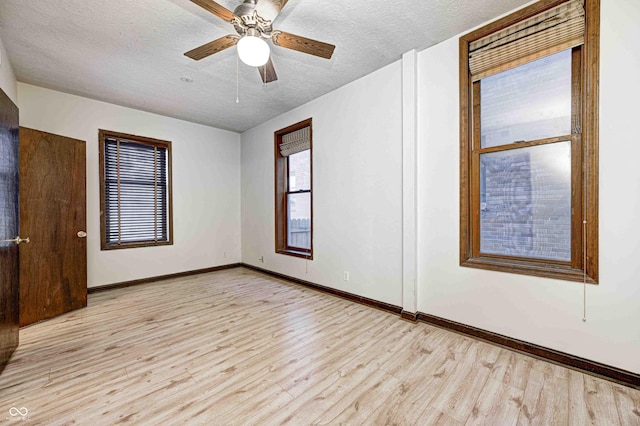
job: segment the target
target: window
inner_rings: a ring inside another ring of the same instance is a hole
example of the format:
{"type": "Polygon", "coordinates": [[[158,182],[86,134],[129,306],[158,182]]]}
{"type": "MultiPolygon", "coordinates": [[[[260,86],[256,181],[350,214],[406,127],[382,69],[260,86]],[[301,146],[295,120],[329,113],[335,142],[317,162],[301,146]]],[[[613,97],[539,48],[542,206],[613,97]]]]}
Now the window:
{"type": "Polygon", "coordinates": [[[275,132],[275,249],[277,253],[285,254],[312,259],[312,142],[311,119],[309,119],[275,132]]]}
{"type": "Polygon", "coordinates": [[[171,180],[171,142],[101,130],[99,131],[101,210],[101,246],[102,250],[111,249],[164,245],[173,244],[171,180]]]}
{"type": "Polygon", "coordinates": [[[462,266],[593,283],[598,282],[598,160],[598,100],[599,0],[544,0],[460,38],[461,163],[460,262],[462,266]]]}

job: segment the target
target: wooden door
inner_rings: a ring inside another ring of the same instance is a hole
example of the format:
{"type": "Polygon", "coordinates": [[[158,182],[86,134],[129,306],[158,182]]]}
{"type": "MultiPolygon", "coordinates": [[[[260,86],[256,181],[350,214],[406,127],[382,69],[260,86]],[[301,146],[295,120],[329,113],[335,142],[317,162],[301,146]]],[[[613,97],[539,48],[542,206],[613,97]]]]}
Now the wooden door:
{"type": "Polygon", "coordinates": [[[61,136],[21,127],[20,132],[20,226],[23,237],[28,236],[31,243],[21,246],[20,261],[20,325],[23,326],[87,306],[87,299],[86,213],[86,188],[85,181],[86,161],[85,142],[61,136]]]}
{"type": "Polygon", "coordinates": [[[19,291],[18,244],[13,241],[18,235],[19,231],[18,178],[18,109],[4,92],[0,89],[0,371],[1,373],[18,344],[19,325],[18,327],[19,291]]]}

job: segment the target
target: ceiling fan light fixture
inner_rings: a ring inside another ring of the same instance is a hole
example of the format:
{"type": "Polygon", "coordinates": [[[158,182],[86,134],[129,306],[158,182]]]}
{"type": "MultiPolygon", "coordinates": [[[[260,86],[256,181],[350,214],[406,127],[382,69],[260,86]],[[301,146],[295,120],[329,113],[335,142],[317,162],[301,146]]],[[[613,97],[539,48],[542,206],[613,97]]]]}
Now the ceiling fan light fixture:
{"type": "Polygon", "coordinates": [[[266,41],[260,37],[248,33],[239,40],[237,44],[237,50],[240,60],[247,65],[254,67],[259,67],[265,65],[269,59],[270,53],[269,47],[266,41]]]}

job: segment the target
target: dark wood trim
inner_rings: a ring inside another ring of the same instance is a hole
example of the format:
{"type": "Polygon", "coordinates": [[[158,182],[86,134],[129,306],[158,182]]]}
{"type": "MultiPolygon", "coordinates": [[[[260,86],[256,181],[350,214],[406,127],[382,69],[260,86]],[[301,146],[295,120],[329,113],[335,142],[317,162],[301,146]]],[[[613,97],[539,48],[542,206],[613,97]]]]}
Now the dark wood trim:
{"type": "Polygon", "coordinates": [[[416,311],[415,313],[402,310],[400,315],[402,319],[407,320],[412,322],[416,322],[418,318],[418,314],[416,311]]]}
{"type": "Polygon", "coordinates": [[[313,258],[309,252],[304,251],[300,251],[296,249],[279,249],[281,250],[276,250],[276,253],[281,254],[312,260],[313,258]]]}
{"type": "Polygon", "coordinates": [[[583,178],[585,177],[583,149],[584,141],[582,133],[583,109],[582,94],[583,90],[582,83],[582,46],[572,48],[571,70],[571,84],[571,131],[573,137],[571,141],[571,174],[572,178],[571,193],[571,235],[571,268],[584,271],[583,226],[585,211],[583,178]]]}
{"type": "Polygon", "coordinates": [[[460,266],[469,267],[479,269],[511,273],[534,276],[544,278],[553,278],[561,280],[579,282],[586,281],[587,284],[597,284],[593,279],[588,276],[584,277],[584,272],[580,269],[573,269],[569,266],[555,265],[531,262],[524,260],[520,262],[506,261],[500,259],[487,257],[479,257],[477,258],[472,258],[460,263],[460,266]]]}
{"type": "Polygon", "coordinates": [[[171,141],[162,140],[153,138],[123,133],[111,131],[109,130],[99,129],[99,139],[102,140],[106,137],[109,137],[115,139],[125,140],[131,142],[144,144],[163,148],[167,146],[167,145],[171,145],[171,141]]]}
{"type": "Polygon", "coordinates": [[[480,252],[476,257],[490,262],[507,262],[516,264],[529,265],[536,267],[547,267],[563,269],[569,269],[571,266],[571,261],[548,260],[546,259],[543,260],[535,258],[521,257],[506,255],[501,255],[489,253],[484,253],[480,252]]]}
{"type": "Polygon", "coordinates": [[[99,286],[91,287],[87,289],[88,293],[90,294],[112,290],[138,285],[151,283],[162,280],[185,277],[195,275],[213,272],[244,266],[240,263],[233,263],[235,264],[230,264],[213,267],[170,274],[134,280],[99,286]]]}
{"type": "Polygon", "coordinates": [[[279,146],[282,136],[275,132],[274,135],[274,193],[275,207],[274,211],[275,225],[275,236],[274,240],[276,253],[285,248],[287,244],[286,231],[286,223],[283,223],[283,217],[286,217],[286,212],[287,166],[288,162],[280,153],[279,146]]]}
{"type": "Polygon", "coordinates": [[[468,63],[469,47],[470,41],[461,36],[459,43],[459,78],[460,92],[459,99],[460,129],[460,191],[459,195],[460,213],[460,217],[459,230],[460,234],[459,261],[461,266],[465,262],[472,257],[472,247],[471,232],[472,228],[471,205],[471,200],[469,189],[472,184],[470,179],[471,173],[471,151],[472,113],[470,75],[468,63]]]}
{"type": "Polygon", "coordinates": [[[584,195],[586,199],[586,263],[584,267],[586,274],[597,283],[599,279],[599,208],[599,82],[600,60],[600,0],[586,0],[585,5],[586,32],[583,50],[583,99],[585,115],[582,119],[584,144],[584,195]]]}
{"type": "Polygon", "coordinates": [[[396,314],[401,314],[402,310],[401,307],[372,299],[346,292],[336,289],[289,276],[251,265],[243,263],[241,266],[276,278],[307,287],[352,301],[358,303],[390,312],[396,314]]]}
{"type": "Polygon", "coordinates": [[[627,386],[640,388],[640,374],[635,373],[548,348],[488,331],[418,311],[417,316],[418,320],[423,322],[494,344],[529,355],[592,375],[597,376],[627,386]]]}
{"type": "Polygon", "coordinates": [[[311,222],[311,249],[307,250],[302,248],[290,247],[287,240],[287,205],[288,183],[288,157],[283,157],[280,153],[279,147],[283,136],[306,127],[310,128],[310,141],[311,153],[313,153],[313,135],[312,118],[309,118],[274,132],[274,181],[275,215],[275,252],[281,254],[313,260],[313,254],[313,155],[311,155],[310,162],[310,168],[311,180],[310,184],[311,222]]]}
{"type": "Polygon", "coordinates": [[[470,146],[469,180],[468,181],[470,189],[468,205],[472,209],[469,215],[470,219],[470,228],[469,233],[471,237],[470,246],[471,255],[474,257],[479,257],[481,244],[480,235],[480,226],[481,216],[480,212],[481,184],[481,178],[480,174],[481,164],[480,157],[482,145],[481,144],[481,129],[479,124],[481,121],[481,82],[477,81],[470,83],[471,103],[471,130],[472,134],[470,142],[472,146],[470,146]]]}
{"type": "MultiPolygon", "coordinates": [[[[481,148],[477,149],[478,154],[483,154],[495,152],[501,152],[529,147],[539,146],[548,144],[552,144],[558,142],[566,142],[574,140],[576,135],[574,134],[560,136],[542,139],[518,142],[514,142],[508,145],[501,145],[485,148],[481,148]]],[[[479,136],[480,131],[479,127],[477,133],[479,136]]],[[[474,140],[478,140],[477,136],[474,140]]]]}

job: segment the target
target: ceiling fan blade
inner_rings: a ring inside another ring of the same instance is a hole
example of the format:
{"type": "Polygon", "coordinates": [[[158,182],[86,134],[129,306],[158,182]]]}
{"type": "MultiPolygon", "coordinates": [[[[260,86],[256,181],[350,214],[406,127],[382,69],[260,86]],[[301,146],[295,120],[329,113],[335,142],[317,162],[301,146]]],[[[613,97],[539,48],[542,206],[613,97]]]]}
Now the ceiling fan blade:
{"type": "Polygon", "coordinates": [[[272,37],[272,41],[277,45],[286,48],[321,57],[326,59],[330,59],[336,46],[329,44],[284,32],[279,31],[275,31],[272,37]]]}
{"type": "Polygon", "coordinates": [[[238,36],[232,35],[227,35],[211,42],[205,44],[189,51],[184,54],[186,56],[190,58],[195,60],[199,60],[219,52],[230,47],[235,45],[238,40],[238,36]]]}
{"type": "Polygon", "coordinates": [[[269,83],[277,80],[277,76],[271,58],[269,58],[268,62],[263,66],[257,68],[259,72],[262,80],[265,85],[269,83]]]}
{"type": "Polygon", "coordinates": [[[289,0],[258,0],[255,10],[260,17],[264,19],[272,22],[278,16],[281,11],[285,6],[289,0]]]}
{"type": "Polygon", "coordinates": [[[235,14],[229,10],[212,0],[190,0],[194,3],[198,5],[220,18],[228,22],[232,22],[235,18],[235,14]]]}

